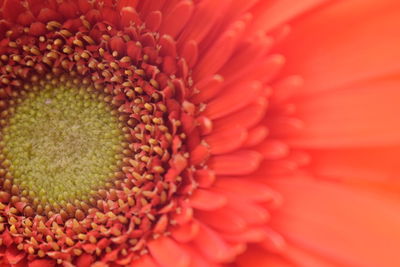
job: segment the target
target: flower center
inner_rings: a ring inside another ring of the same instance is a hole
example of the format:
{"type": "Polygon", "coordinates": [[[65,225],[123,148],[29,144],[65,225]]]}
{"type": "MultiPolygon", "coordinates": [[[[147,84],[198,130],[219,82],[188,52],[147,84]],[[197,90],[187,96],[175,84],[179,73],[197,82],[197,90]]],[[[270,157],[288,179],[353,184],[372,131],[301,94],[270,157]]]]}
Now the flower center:
{"type": "Polygon", "coordinates": [[[74,203],[75,200],[86,201],[111,179],[121,163],[121,156],[123,136],[122,125],[110,106],[103,101],[104,95],[95,92],[89,87],[76,85],[69,81],[65,83],[50,82],[46,81],[38,85],[26,86],[23,94],[18,100],[19,104],[12,106],[8,109],[8,122],[1,132],[2,137],[3,167],[10,172],[13,178],[13,184],[18,186],[24,196],[33,199],[33,205],[59,205],[65,207],[67,203],[74,203]]]}
{"type": "MultiPolygon", "coordinates": [[[[188,204],[188,198],[198,185],[195,179],[196,168],[206,169],[204,163],[209,154],[205,147],[198,149],[201,138],[197,118],[198,108],[188,100],[194,93],[193,82],[187,61],[177,56],[176,42],[168,36],[147,29],[145,23],[130,21],[116,25],[101,17],[87,15],[65,21],[38,21],[29,26],[18,25],[7,31],[7,43],[0,47],[0,235],[6,228],[19,248],[34,257],[48,257],[56,259],[60,266],[64,260],[73,262],[83,253],[93,254],[95,258],[122,257],[133,259],[148,252],[147,241],[169,233],[171,227],[190,217],[192,211],[188,204]],[[195,160],[191,160],[191,150],[199,151],[195,160]],[[73,256],[65,258],[66,251],[73,251],[73,256]],[[1,218],[8,218],[4,229],[1,218]]],[[[129,7],[126,11],[133,16],[133,10],[129,7]]]]}

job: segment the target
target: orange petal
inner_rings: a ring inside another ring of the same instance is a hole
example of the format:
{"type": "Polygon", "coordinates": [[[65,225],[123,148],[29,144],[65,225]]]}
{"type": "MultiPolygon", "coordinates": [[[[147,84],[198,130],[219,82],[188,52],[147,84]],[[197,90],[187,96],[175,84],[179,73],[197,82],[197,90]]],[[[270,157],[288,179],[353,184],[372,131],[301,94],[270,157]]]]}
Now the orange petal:
{"type": "Polygon", "coordinates": [[[331,259],[335,262],[339,262],[338,266],[399,266],[398,248],[400,244],[400,214],[398,213],[399,199],[386,197],[384,192],[369,192],[343,184],[311,177],[298,177],[288,179],[270,179],[269,183],[283,195],[285,202],[279,213],[274,216],[274,227],[295,245],[306,249],[312,253],[331,259]]]}
{"type": "Polygon", "coordinates": [[[148,247],[153,257],[161,266],[170,267],[184,267],[189,266],[190,262],[190,256],[186,253],[184,249],[182,248],[174,241],[170,238],[164,236],[157,239],[148,242],[148,247]]]}
{"type": "Polygon", "coordinates": [[[77,267],[82,267],[89,266],[93,263],[95,259],[94,258],[91,254],[87,254],[85,253],[78,257],[76,263],[77,267]]]}
{"type": "Polygon", "coordinates": [[[252,226],[244,231],[237,233],[221,233],[224,239],[230,242],[250,242],[252,243],[257,242],[257,243],[261,242],[265,239],[267,234],[263,228],[261,227],[252,226]]]}
{"type": "Polygon", "coordinates": [[[253,9],[256,18],[252,26],[254,30],[270,30],[278,26],[283,23],[287,23],[290,20],[315,7],[330,0],[306,0],[298,1],[294,2],[290,0],[281,0],[279,1],[260,1],[253,9]]]}
{"type": "Polygon", "coordinates": [[[189,202],[192,207],[197,209],[204,210],[212,210],[220,208],[226,204],[227,200],[224,196],[218,193],[213,192],[213,191],[201,189],[196,189],[191,197],[190,196],[189,202]]]}
{"type": "Polygon", "coordinates": [[[222,154],[226,153],[231,152],[241,147],[245,141],[248,135],[246,129],[239,126],[237,126],[228,130],[222,131],[213,131],[210,135],[206,136],[204,140],[210,145],[211,154],[222,154]]]}
{"type": "Polygon", "coordinates": [[[187,245],[182,245],[190,255],[192,259],[190,266],[191,267],[220,267],[220,265],[215,263],[211,262],[204,257],[197,251],[195,247],[189,244],[187,245]]]}
{"type": "Polygon", "coordinates": [[[307,252],[300,249],[291,247],[286,249],[285,253],[277,254],[269,253],[261,247],[256,245],[251,245],[244,254],[239,256],[236,262],[239,267],[258,266],[285,267],[309,267],[313,266],[317,267],[333,267],[342,266],[320,257],[307,252]]]}
{"type": "Polygon", "coordinates": [[[278,50],[286,56],[287,62],[285,74],[300,74],[306,82],[305,87],[298,91],[298,95],[307,95],[339,88],[355,82],[390,74],[397,73],[400,68],[400,62],[396,59],[400,58],[400,50],[398,46],[400,39],[398,32],[400,24],[398,18],[400,14],[400,2],[396,0],[374,1],[355,0],[351,1],[338,1],[308,15],[293,24],[293,31],[278,50]]]}
{"type": "Polygon", "coordinates": [[[193,103],[199,103],[204,102],[216,96],[221,90],[224,82],[224,78],[220,75],[214,75],[207,77],[199,81],[195,86],[199,92],[199,93],[194,95],[192,99],[193,103]]]}
{"type": "Polygon", "coordinates": [[[242,42],[235,52],[234,56],[229,60],[229,64],[224,65],[220,72],[223,77],[227,77],[229,80],[232,75],[241,75],[246,72],[261,60],[259,58],[263,58],[269,50],[273,44],[273,41],[271,37],[265,35],[265,33],[260,33],[249,39],[242,42]]]}
{"type": "MultiPolygon", "coordinates": [[[[264,84],[269,84],[280,72],[285,63],[285,59],[282,55],[278,54],[272,54],[265,57],[260,58],[255,62],[244,68],[240,67],[240,69],[228,75],[224,76],[227,85],[231,86],[244,81],[244,80],[257,80],[264,84]]],[[[224,74],[222,69],[220,74],[224,74]]]]}
{"type": "Polygon", "coordinates": [[[228,130],[233,127],[237,125],[247,129],[252,127],[256,125],[264,118],[268,105],[267,100],[261,97],[256,100],[240,110],[228,116],[213,121],[214,131],[224,130],[228,130]]]}
{"type": "Polygon", "coordinates": [[[189,21],[185,27],[178,40],[182,42],[189,40],[193,40],[200,43],[207,34],[217,22],[221,19],[221,15],[229,8],[230,1],[223,0],[216,2],[212,0],[205,0],[198,4],[194,12],[189,21]]]}
{"type": "Polygon", "coordinates": [[[161,266],[157,264],[151,256],[147,255],[141,255],[137,260],[132,262],[131,267],[139,267],[137,266],[144,267],[157,267],[161,266]]]}
{"type": "Polygon", "coordinates": [[[269,132],[267,127],[263,126],[259,126],[254,128],[253,128],[248,131],[248,135],[243,145],[244,148],[248,148],[256,146],[260,144],[267,137],[269,132]]]}
{"type": "Polygon", "coordinates": [[[398,115],[400,112],[400,107],[397,100],[400,98],[400,92],[398,89],[400,85],[400,81],[395,78],[389,78],[385,79],[378,79],[353,85],[349,88],[344,88],[339,91],[334,91],[307,98],[302,100],[297,103],[297,111],[298,115],[303,121],[306,126],[301,132],[291,139],[291,144],[304,147],[352,147],[366,145],[372,146],[400,144],[400,125],[398,122],[398,115]]]}
{"type": "Polygon", "coordinates": [[[229,204],[230,204],[228,208],[232,210],[235,214],[241,218],[249,225],[261,225],[266,223],[270,217],[269,213],[266,208],[262,207],[258,204],[249,202],[237,196],[234,200],[231,196],[230,200],[229,204]]]}
{"type": "Polygon", "coordinates": [[[232,26],[218,36],[218,38],[211,47],[207,49],[205,53],[196,65],[194,69],[193,78],[196,80],[198,80],[213,74],[217,73],[220,69],[230,58],[237,45],[238,44],[243,33],[246,25],[243,21],[239,20],[239,21],[234,22],[232,26]]]}
{"type": "Polygon", "coordinates": [[[243,217],[239,216],[235,211],[229,208],[225,207],[220,209],[211,211],[196,211],[195,218],[208,225],[220,231],[229,232],[239,232],[245,230],[247,225],[243,217]]]}
{"type": "Polygon", "coordinates": [[[400,167],[398,164],[398,157],[400,153],[400,146],[391,146],[389,147],[369,147],[355,148],[333,149],[314,149],[308,151],[312,159],[310,167],[312,168],[313,172],[320,176],[357,183],[376,182],[393,182],[392,188],[395,189],[394,183],[398,182],[397,175],[400,171],[400,167]]]}
{"type": "Polygon", "coordinates": [[[181,31],[184,27],[187,22],[190,18],[194,9],[194,6],[192,1],[185,0],[180,2],[174,7],[172,11],[170,11],[164,19],[162,23],[162,25],[159,32],[167,34],[175,38],[181,31]]]}
{"type": "Polygon", "coordinates": [[[212,186],[212,185],[215,181],[216,177],[215,173],[211,170],[207,169],[201,169],[196,171],[195,176],[196,181],[199,185],[199,187],[204,188],[208,188],[212,186]]]}
{"type": "Polygon", "coordinates": [[[254,151],[248,150],[243,150],[224,155],[211,157],[208,163],[209,167],[214,170],[217,175],[246,175],[251,173],[258,169],[258,167],[262,160],[262,156],[258,153],[254,151]]]}
{"type": "Polygon", "coordinates": [[[171,233],[173,238],[179,242],[185,243],[191,241],[198,233],[199,229],[199,225],[196,221],[191,221],[183,225],[180,225],[176,227],[172,228],[171,233]]]}
{"type": "Polygon", "coordinates": [[[6,248],[5,254],[4,256],[10,264],[16,264],[26,257],[27,256],[25,252],[23,251],[18,250],[15,245],[6,248]]]}
{"type": "Polygon", "coordinates": [[[218,191],[228,194],[231,196],[237,195],[238,199],[243,199],[252,201],[263,202],[268,201],[274,198],[276,194],[271,188],[263,184],[249,181],[250,177],[235,178],[227,177],[220,177],[216,180],[215,187],[218,191]]]}
{"type": "Polygon", "coordinates": [[[52,267],[56,266],[56,262],[55,260],[43,259],[37,259],[32,261],[31,260],[28,264],[28,267],[52,267]]]}
{"type": "Polygon", "coordinates": [[[281,141],[272,139],[267,139],[258,146],[257,147],[257,151],[258,151],[262,154],[265,159],[272,160],[280,159],[286,157],[289,153],[289,146],[285,143],[281,141]]]}
{"type": "Polygon", "coordinates": [[[204,225],[200,225],[200,229],[199,233],[196,237],[193,242],[197,247],[200,252],[209,260],[215,262],[227,262],[231,261],[234,257],[234,252],[230,246],[214,231],[204,225]]]}
{"type": "Polygon", "coordinates": [[[236,85],[231,88],[226,89],[220,92],[218,97],[212,100],[207,106],[203,114],[213,120],[224,117],[242,109],[252,102],[259,98],[262,92],[263,88],[261,83],[257,81],[247,81],[236,85]],[[243,91],[246,91],[246,94],[243,94],[243,91]]]}

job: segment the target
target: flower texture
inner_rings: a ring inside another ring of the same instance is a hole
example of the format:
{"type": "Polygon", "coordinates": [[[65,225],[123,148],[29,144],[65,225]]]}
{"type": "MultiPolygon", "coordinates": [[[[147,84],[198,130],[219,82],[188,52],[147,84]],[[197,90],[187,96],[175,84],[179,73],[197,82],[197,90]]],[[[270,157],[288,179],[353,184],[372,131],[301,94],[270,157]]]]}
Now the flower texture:
{"type": "Polygon", "coordinates": [[[396,143],[398,139],[397,112],[397,79],[399,48],[398,19],[400,4],[395,1],[350,0],[344,1],[305,0],[300,1],[214,0],[0,0],[0,153],[0,266],[116,267],[121,266],[156,267],[219,266],[398,266],[400,261],[396,255],[400,239],[399,216],[395,211],[397,184],[388,175],[395,174],[396,143]]]}

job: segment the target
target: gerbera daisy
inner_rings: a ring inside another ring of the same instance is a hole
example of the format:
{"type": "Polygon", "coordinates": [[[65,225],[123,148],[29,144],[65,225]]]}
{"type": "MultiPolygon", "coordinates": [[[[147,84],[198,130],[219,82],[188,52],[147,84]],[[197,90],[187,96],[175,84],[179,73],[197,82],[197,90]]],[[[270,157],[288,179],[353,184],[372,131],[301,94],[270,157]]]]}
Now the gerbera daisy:
{"type": "MultiPolygon", "coordinates": [[[[323,34],[331,24],[313,31],[322,45],[305,51],[315,41],[302,32],[329,17],[353,9],[352,4],[343,3],[321,8],[323,1],[233,1],[149,0],[145,1],[89,0],[3,0],[1,4],[0,37],[0,169],[1,189],[0,196],[1,266],[178,266],[220,266],[226,264],[261,266],[271,263],[317,265],[330,258],[334,264],[360,264],[376,266],[378,257],[369,255],[361,261],[356,261],[366,249],[362,247],[346,253],[330,239],[318,239],[330,232],[323,228],[315,228],[316,235],[305,231],[314,224],[301,224],[301,216],[312,218],[306,210],[313,206],[319,220],[330,219],[315,202],[320,201],[333,212],[342,207],[336,198],[339,193],[344,205],[354,194],[327,184],[312,182],[307,176],[311,172],[298,170],[315,155],[318,160],[310,164],[312,172],[329,177],[329,157],[336,158],[335,154],[320,150],[324,145],[353,144],[347,128],[340,128],[337,120],[324,129],[318,122],[335,118],[318,111],[321,106],[329,109],[336,98],[322,98],[315,102],[302,99],[313,92],[345,87],[347,81],[337,80],[327,88],[319,85],[330,79],[315,71],[321,49],[334,42],[325,41],[323,34]],[[290,32],[285,23],[297,17],[298,33],[277,46],[290,32]],[[300,94],[291,99],[292,92],[302,85],[304,79],[312,81],[300,94]],[[302,18],[298,16],[318,6],[322,9],[302,18]],[[321,134],[318,130],[332,132],[332,141],[321,134]],[[284,71],[280,71],[285,62],[281,52],[290,61],[284,71]],[[302,133],[298,133],[303,124],[296,116],[308,125],[302,133]]],[[[380,7],[384,10],[399,6],[391,3],[374,4],[349,0],[363,14],[380,7]]],[[[359,139],[359,146],[371,141],[377,132],[371,130],[371,138],[359,139]]],[[[365,207],[364,196],[358,195],[360,207],[365,207]]],[[[364,153],[345,149],[335,153],[364,153]]],[[[374,228],[367,222],[363,233],[374,228]]],[[[356,218],[349,215],[351,229],[356,218]]],[[[376,234],[367,241],[379,240],[376,234]]],[[[355,75],[350,81],[364,79],[355,75]]],[[[366,102],[375,96],[372,90],[366,102]]],[[[393,256],[391,249],[385,256],[393,256]]],[[[346,217],[340,216],[339,223],[346,217]]]]}

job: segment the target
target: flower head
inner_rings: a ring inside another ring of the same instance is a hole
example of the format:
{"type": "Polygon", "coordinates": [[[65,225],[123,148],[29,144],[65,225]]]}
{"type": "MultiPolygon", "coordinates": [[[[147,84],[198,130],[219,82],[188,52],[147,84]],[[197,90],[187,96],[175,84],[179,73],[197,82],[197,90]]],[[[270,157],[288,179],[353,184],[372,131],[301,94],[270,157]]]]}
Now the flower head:
{"type": "Polygon", "coordinates": [[[307,132],[297,133],[304,125],[297,117],[292,93],[302,85],[304,78],[280,71],[285,62],[284,56],[274,52],[273,46],[289,34],[286,21],[325,1],[306,1],[292,5],[283,0],[276,3],[252,1],[173,0],[169,1],[87,0],[3,0],[0,27],[0,168],[0,234],[1,246],[0,261],[3,266],[179,266],[217,266],[236,262],[245,266],[254,265],[247,256],[262,251],[256,262],[288,248],[284,238],[286,227],[268,223],[271,213],[283,202],[279,190],[285,195],[285,187],[275,178],[304,173],[296,170],[310,162],[310,155],[296,145],[307,132]],[[282,229],[283,236],[272,228],[282,229]]]}
{"type": "Polygon", "coordinates": [[[266,98],[271,92],[263,87],[283,62],[280,56],[270,56],[266,62],[257,62],[267,54],[272,39],[261,34],[242,38],[251,20],[251,13],[238,12],[227,3],[215,4],[208,0],[198,5],[189,0],[165,3],[157,1],[136,2],[118,1],[50,1],[46,3],[31,1],[4,1],[3,7],[1,55],[2,135],[2,210],[3,264],[41,263],[86,266],[92,263],[125,266],[134,262],[151,261],[167,266],[186,266],[191,262],[228,263],[244,250],[246,242],[264,239],[270,231],[262,225],[268,218],[267,210],[256,203],[262,201],[274,201],[276,197],[267,187],[236,178],[255,172],[262,158],[261,153],[251,149],[263,140],[267,131],[264,126],[257,126],[267,108],[266,98]],[[232,13],[234,20],[225,20],[209,8],[232,13]],[[233,54],[241,45],[249,47],[233,58],[233,54]],[[258,67],[270,67],[270,71],[254,72],[258,67]],[[210,22],[204,24],[207,15],[210,22]],[[246,65],[238,71],[240,64],[246,65]]]}

